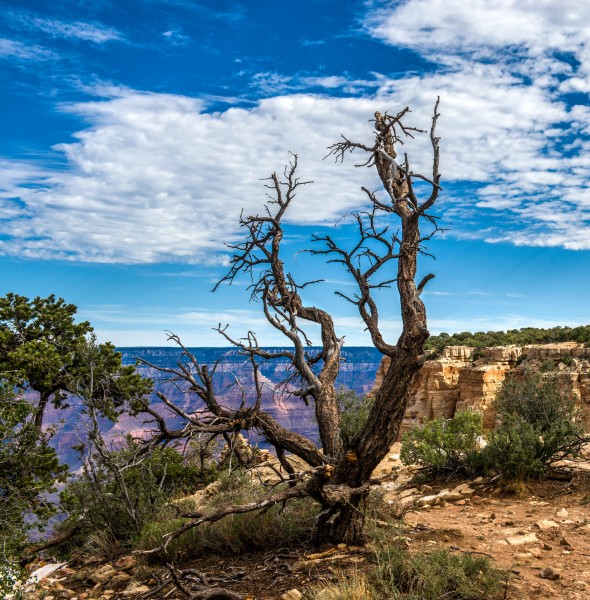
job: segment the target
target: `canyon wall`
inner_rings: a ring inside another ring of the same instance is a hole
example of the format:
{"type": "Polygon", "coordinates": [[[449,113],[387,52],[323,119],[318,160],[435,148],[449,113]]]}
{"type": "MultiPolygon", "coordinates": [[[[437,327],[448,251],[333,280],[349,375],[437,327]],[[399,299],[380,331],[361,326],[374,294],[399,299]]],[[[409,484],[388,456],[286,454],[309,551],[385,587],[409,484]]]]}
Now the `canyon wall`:
{"type": "MultiPolygon", "coordinates": [[[[509,346],[480,349],[464,346],[450,346],[444,349],[440,358],[427,361],[414,380],[401,429],[404,433],[423,421],[439,417],[451,418],[456,412],[472,409],[483,413],[485,427],[493,427],[495,419],[491,406],[493,400],[507,373],[514,369],[533,368],[557,373],[558,378],[569,381],[580,402],[585,425],[590,429],[590,349],[574,342],[563,343],[532,346],[509,346]]],[[[379,389],[385,372],[389,365],[389,358],[384,357],[377,372],[372,394],[379,389]]]]}

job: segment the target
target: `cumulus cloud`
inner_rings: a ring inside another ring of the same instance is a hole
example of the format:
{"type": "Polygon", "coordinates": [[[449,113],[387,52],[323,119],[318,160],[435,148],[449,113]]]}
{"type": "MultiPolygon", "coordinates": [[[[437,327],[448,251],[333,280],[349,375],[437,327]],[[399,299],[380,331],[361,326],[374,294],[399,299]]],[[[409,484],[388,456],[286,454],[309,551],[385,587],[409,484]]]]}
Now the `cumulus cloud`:
{"type": "Polygon", "coordinates": [[[588,42],[590,27],[590,5],[576,0],[495,0],[491,2],[479,0],[404,0],[371,12],[364,22],[371,34],[392,44],[415,48],[421,52],[437,58],[445,54],[452,56],[460,52],[473,52],[480,55],[488,54],[491,49],[508,51],[512,48],[521,46],[540,56],[549,48],[577,52],[588,42]]]}
{"type": "Polygon", "coordinates": [[[590,91],[590,5],[573,0],[495,0],[491,2],[476,0],[405,0],[369,12],[364,25],[371,35],[389,44],[411,48],[437,65],[436,75],[421,78],[427,89],[439,89],[446,109],[442,127],[449,126],[445,142],[462,146],[449,165],[452,179],[480,182],[474,205],[468,202],[450,212],[465,221],[474,216],[487,219],[487,228],[465,233],[471,237],[484,237],[490,241],[505,241],[529,245],[558,246],[575,249],[590,248],[588,194],[590,174],[587,97],[581,101],[568,95],[573,92],[584,94],[590,91]],[[487,167],[481,160],[486,157],[490,158],[487,167]],[[477,152],[475,163],[468,156],[477,152]],[[462,177],[456,169],[464,169],[462,177]]]}
{"type": "Polygon", "coordinates": [[[301,95],[267,99],[251,110],[231,108],[221,113],[204,113],[202,101],[180,96],[141,93],[119,90],[119,97],[63,107],[89,121],[90,127],[76,134],[77,142],[55,146],[55,150],[65,155],[69,168],[65,171],[45,172],[34,187],[21,187],[18,193],[23,210],[22,217],[0,227],[9,239],[3,243],[3,250],[18,255],[119,262],[196,261],[221,261],[225,242],[235,236],[240,210],[250,213],[260,211],[265,198],[264,179],[274,170],[281,172],[289,159],[288,150],[300,153],[300,177],[315,184],[300,190],[292,220],[299,223],[331,222],[359,203],[361,185],[372,181],[368,172],[322,160],[330,143],[338,140],[344,123],[349,123],[348,132],[368,141],[366,122],[376,107],[372,100],[332,99],[301,95]]]}
{"type": "MultiPolygon", "coordinates": [[[[526,0],[406,0],[370,12],[364,25],[373,36],[387,43],[412,48],[436,64],[432,69],[393,80],[379,74],[370,79],[351,79],[345,74],[314,76],[258,73],[252,85],[269,96],[249,108],[232,107],[211,114],[203,100],[170,94],[143,93],[121,87],[102,100],[64,106],[89,124],[70,142],[53,147],[67,159],[67,169],[27,172],[8,161],[0,164],[7,186],[1,210],[12,219],[0,222],[1,251],[21,256],[138,263],[165,261],[202,262],[223,261],[223,243],[234,238],[240,209],[249,214],[259,211],[265,196],[262,179],[285,164],[289,149],[300,156],[300,176],[315,183],[300,190],[292,222],[326,224],[361,206],[360,186],[379,187],[370,171],[352,168],[353,159],[343,166],[322,160],[328,145],[338,140],[341,133],[370,143],[368,120],[375,110],[396,110],[410,104],[416,125],[428,129],[435,96],[441,96],[442,174],[446,189],[438,208],[451,220],[454,235],[521,244],[589,248],[590,196],[590,109],[567,94],[589,90],[590,6],[570,0],[530,2],[526,0]],[[356,97],[330,97],[331,90],[343,91],[357,89],[356,97]],[[304,88],[323,89],[322,95],[301,92],[304,88]]],[[[428,172],[430,152],[426,135],[405,147],[418,170],[428,172]]]]}

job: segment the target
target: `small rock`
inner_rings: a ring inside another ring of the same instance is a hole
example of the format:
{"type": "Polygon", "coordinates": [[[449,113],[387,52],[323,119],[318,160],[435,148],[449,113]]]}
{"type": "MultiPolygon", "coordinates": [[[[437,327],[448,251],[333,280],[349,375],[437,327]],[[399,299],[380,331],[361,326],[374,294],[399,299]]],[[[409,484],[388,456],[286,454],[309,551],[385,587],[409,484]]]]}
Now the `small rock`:
{"type": "Polygon", "coordinates": [[[116,569],[126,571],[131,569],[135,567],[137,563],[137,559],[133,556],[123,556],[113,563],[113,565],[116,569]]]}
{"type": "Polygon", "coordinates": [[[104,583],[112,578],[116,574],[116,570],[109,564],[105,565],[89,575],[89,578],[96,583],[104,583]]]}
{"type": "Polygon", "coordinates": [[[298,590],[294,588],[289,591],[285,593],[281,596],[281,600],[300,600],[302,597],[302,593],[298,590]]]}
{"type": "Polygon", "coordinates": [[[119,593],[123,597],[129,597],[138,595],[143,594],[149,591],[149,587],[145,585],[141,585],[136,582],[133,582],[123,591],[119,593]]]}
{"type": "Polygon", "coordinates": [[[564,518],[564,519],[568,517],[568,513],[567,509],[563,508],[562,508],[556,512],[556,516],[559,518],[564,518]]]}
{"type": "Polygon", "coordinates": [[[518,553],[514,555],[514,558],[517,560],[527,560],[533,558],[533,554],[530,552],[526,552],[524,553],[518,553]]]}
{"type": "Polygon", "coordinates": [[[553,528],[559,528],[559,524],[552,520],[540,520],[536,522],[536,526],[541,530],[544,531],[549,530],[553,528]]]}
{"type": "Polygon", "coordinates": [[[460,499],[462,500],[455,501],[453,504],[463,506],[461,505],[466,505],[467,503],[465,499],[460,499]]]}
{"type": "Polygon", "coordinates": [[[105,560],[98,556],[94,556],[93,555],[85,557],[81,560],[81,562],[84,566],[88,566],[94,564],[100,564],[104,562],[104,561],[105,560]]]}
{"type": "Polygon", "coordinates": [[[425,484],[420,487],[420,492],[424,494],[428,494],[433,491],[433,488],[430,486],[425,484]]]}
{"type": "Polygon", "coordinates": [[[560,572],[550,567],[546,567],[546,568],[542,570],[539,576],[544,579],[550,580],[553,581],[558,580],[560,577],[560,572]]]}
{"type": "Polygon", "coordinates": [[[546,543],[544,543],[543,546],[543,550],[547,551],[551,551],[553,549],[552,546],[551,546],[546,543]]]}
{"type": "Polygon", "coordinates": [[[519,535],[507,538],[506,540],[509,545],[521,545],[529,543],[537,542],[538,540],[534,533],[528,533],[530,534],[519,535]]]}
{"type": "Polygon", "coordinates": [[[461,493],[456,491],[444,490],[438,494],[438,497],[445,500],[447,502],[454,502],[458,500],[461,500],[465,497],[461,493]]]}
{"type": "Polygon", "coordinates": [[[403,490],[399,493],[399,497],[403,499],[414,494],[417,494],[419,490],[416,488],[410,488],[408,489],[403,490]]]}
{"type": "Polygon", "coordinates": [[[109,580],[109,585],[115,588],[121,588],[127,585],[131,579],[131,577],[128,573],[118,572],[109,580]]]}
{"type": "Polygon", "coordinates": [[[424,496],[418,499],[417,504],[418,502],[418,506],[424,507],[425,506],[431,506],[436,502],[440,500],[439,496],[435,495],[430,495],[428,496],[424,496]]]}
{"type": "Polygon", "coordinates": [[[542,553],[541,549],[537,547],[533,547],[528,550],[535,558],[540,558],[542,557],[542,553]]]}
{"type": "Polygon", "coordinates": [[[336,545],[339,550],[345,550],[347,549],[347,545],[344,543],[340,543],[336,545]]]}
{"type": "Polygon", "coordinates": [[[453,491],[458,492],[464,495],[471,495],[476,491],[467,484],[465,483],[461,484],[455,488],[454,489],[453,491]]]}
{"type": "Polygon", "coordinates": [[[565,547],[568,548],[572,548],[572,546],[570,542],[564,537],[560,540],[560,545],[565,547]]]}

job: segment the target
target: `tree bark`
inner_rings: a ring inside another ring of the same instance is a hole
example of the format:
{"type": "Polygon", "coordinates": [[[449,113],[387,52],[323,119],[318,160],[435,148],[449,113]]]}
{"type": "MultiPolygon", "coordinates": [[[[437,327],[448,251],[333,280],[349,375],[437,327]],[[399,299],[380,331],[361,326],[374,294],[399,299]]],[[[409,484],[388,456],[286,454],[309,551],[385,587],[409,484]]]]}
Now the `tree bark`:
{"type": "Polygon", "coordinates": [[[316,520],[314,535],[314,542],[318,545],[326,543],[335,544],[344,543],[348,545],[359,545],[363,542],[364,534],[365,515],[363,510],[368,491],[362,494],[353,496],[347,501],[329,505],[324,505],[316,520]]]}
{"type": "Polygon", "coordinates": [[[34,417],[34,426],[40,429],[42,426],[44,415],[45,410],[50,397],[51,397],[51,392],[47,393],[41,393],[38,405],[37,406],[34,417]]]}

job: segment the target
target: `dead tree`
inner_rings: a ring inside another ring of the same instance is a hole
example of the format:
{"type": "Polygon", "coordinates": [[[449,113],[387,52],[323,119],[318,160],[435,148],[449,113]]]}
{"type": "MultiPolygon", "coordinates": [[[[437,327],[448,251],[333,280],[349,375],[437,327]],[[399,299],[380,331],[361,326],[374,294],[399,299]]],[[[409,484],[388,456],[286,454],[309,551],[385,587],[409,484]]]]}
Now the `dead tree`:
{"type": "Polygon", "coordinates": [[[163,393],[159,398],[186,424],[179,430],[170,430],[161,416],[147,405],[143,409],[150,414],[159,432],[145,448],[200,433],[230,437],[243,430],[257,430],[274,448],[289,477],[284,486],[258,501],[247,505],[226,507],[215,513],[186,514],[187,521],[182,528],[166,537],[158,551],[164,550],[171,539],[202,523],[215,521],[229,514],[262,510],[295,497],[313,497],[321,506],[315,529],[315,541],[357,543],[362,539],[363,515],[360,506],[368,491],[372,472],[397,438],[412,380],[424,361],[423,344],[429,336],[425,308],[420,296],[431,274],[416,282],[418,255],[425,252],[424,244],[438,229],[436,219],[429,212],[440,192],[439,138],[435,135],[438,116],[438,99],[429,132],[433,155],[431,176],[413,172],[407,154],[399,161],[397,150],[407,137],[427,133],[404,124],[409,108],[394,115],[375,113],[375,142],[370,146],[344,139],[330,147],[329,154],[341,161],[348,152],[363,152],[366,158],[360,166],[375,167],[384,188],[379,194],[363,187],[370,208],[355,215],[359,235],[351,248],[342,247],[330,236],[314,237],[315,247],[310,252],[342,265],[356,282],[356,295],[338,294],[356,306],[376,348],[391,361],[365,424],[345,447],[340,432],[340,417],[335,384],[340,365],[343,339],[337,336],[331,314],[304,302],[304,288],[314,282],[299,282],[286,270],[281,256],[285,214],[291,209],[297,190],[306,183],[296,178],[297,159],[295,155],[281,178],[275,172],[268,181],[269,197],[263,215],[241,216],[240,224],[246,233],[244,241],[229,247],[233,250],[229,271],[217,285],[231,283],[243,273],[251,277],[251,297],[261,302],[266,320],[290,342],[291,350],[273,351],[260,347],[252,331],[243,339],[234,339],[223,326],[216,329],[250,361],[257,393],[251,399],[245,392],[239,409],[230,409],[218,403],[213,382],[217,365],[210,369],[199,362],[174,334],[170,336],[183,350],[177,368],[160,370],[188,386],[202,401],[203,411],[190,414],[175,406],[163,393]],[[263,390],[259,370],[261,362],[278,358],[289,361],[299,385],[293,394],[314,405],[322,448],[302,435],[286,429],[260,407],[263,390]],[[375,290],[397,287],[404,328],[396,344],[385,340],[381,332],[375,290]],[[312,323],[320,328],[321,348],[314,350],[304,328],[312,323]],[[285,453],[292,453],[306,462],[309,468],[297,473],[285,453]],[[419,226],[426,221],[430,232],[422,234],[419,226]],[[426,199],[419,201],[418,189],[427,191],[426,199]]]}

